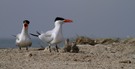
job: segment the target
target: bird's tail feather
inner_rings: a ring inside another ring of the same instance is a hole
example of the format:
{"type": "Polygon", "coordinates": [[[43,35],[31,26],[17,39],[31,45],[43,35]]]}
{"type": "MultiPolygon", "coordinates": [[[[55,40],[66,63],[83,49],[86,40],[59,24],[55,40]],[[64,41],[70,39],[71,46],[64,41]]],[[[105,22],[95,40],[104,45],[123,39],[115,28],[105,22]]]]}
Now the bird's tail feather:
{"type": "Polygon", "coordinates": [[[16,37],[16,35],[11,35],[14,37],[16,37]]]}
{"type": "Polygon", "coordinates": [[[37,31],[35,32],[38,34],[34,34],[30,33],[30,35],[37,37],[42,34],[37,31]]]}
{"type": "Polygon", "coordinates": [[[40,35],[42,34],[37,31],[37,34],[40,35]]]}
{"type": "Polygon", "coordinates": [[[35,34],[30,33],[30,35],[37,37],[40,36],[35,34]]]}

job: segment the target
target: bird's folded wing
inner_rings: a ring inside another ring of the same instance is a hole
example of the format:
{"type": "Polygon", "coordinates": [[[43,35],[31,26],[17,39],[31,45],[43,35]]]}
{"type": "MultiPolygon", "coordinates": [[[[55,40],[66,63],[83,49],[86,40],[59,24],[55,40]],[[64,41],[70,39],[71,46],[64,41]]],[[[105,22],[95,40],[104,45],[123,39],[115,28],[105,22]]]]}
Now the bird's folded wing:
{"type": "Polygon", "coordinates": [[[19,40],[19,38],[20,34],[17,34],[16,37],[17,40],[19,40]]]}
{"type": "Polygon", "coordinates": [[[44,35],[43,33],[41,40],[43,37],[43,41],[45,38],[45,41],[49,43],[50,42],[53,40],[52,33],[52,31],[47,31],[44,35]]]}

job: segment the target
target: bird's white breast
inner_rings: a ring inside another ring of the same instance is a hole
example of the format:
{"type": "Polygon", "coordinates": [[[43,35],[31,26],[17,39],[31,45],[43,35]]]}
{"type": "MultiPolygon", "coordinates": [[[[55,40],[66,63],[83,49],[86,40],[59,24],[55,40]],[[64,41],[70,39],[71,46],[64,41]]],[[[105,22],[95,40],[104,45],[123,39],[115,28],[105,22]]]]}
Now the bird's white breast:
{"type": "Polygon", "coordinates": [[[51,35],[53,36],[53,40],[50,42],[51,44],[60,43],[62,40],[63,42],[64,37],[63,39],[63,36],[61,32],[57,33],[55,32],[51,35]]]}
{"type": "Polygon", "coordinates": [[[30,37],[27,35],[20,35],[22,34],[18,35],[17,39],[16,40],[16,44],[19,46],[26,47],[27,46],[31,46],[32,43],[30,37]]]}

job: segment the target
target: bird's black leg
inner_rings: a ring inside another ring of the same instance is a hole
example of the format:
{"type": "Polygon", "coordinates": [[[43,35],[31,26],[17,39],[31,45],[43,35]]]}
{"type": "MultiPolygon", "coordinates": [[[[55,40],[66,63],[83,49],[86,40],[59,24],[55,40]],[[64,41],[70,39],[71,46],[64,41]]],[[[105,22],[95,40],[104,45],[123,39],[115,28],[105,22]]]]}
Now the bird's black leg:
{"type": "Polygon", "coordinates": [[[58,49],[58,47],[56,43],[56,48],[57,52],[59,52],[58,49]]]}
{"type": "Polygon", "coordinates": [[[26,47],[26,50],[28,50],[28,47],[26,47]]]}
{"type": "Polygon", "coordinates": [[[51,53],[51,47],[49,43],[49,50],[51,53]]]}
{"type": "Polygon", "coordinates": [[[19,50],[21,50],[21,47],[19,47],[19,50]]]}

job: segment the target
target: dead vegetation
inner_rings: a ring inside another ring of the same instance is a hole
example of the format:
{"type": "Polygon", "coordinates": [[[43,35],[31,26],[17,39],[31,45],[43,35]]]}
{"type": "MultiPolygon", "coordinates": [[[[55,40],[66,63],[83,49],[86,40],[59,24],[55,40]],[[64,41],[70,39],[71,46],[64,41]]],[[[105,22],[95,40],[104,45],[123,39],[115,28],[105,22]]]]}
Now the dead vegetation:
{"type": "Polygon", "coordinates": [[[74,42],[70,42],[69,39],[66,39],[65,41],[65,45],[63,49],[63,52],[66,52],[77,53],[79,52],[79,48],[76,44],[76,42],[72,41],[74,42]]]}
{"type": "Polygon", "coordinates": [[[103,44],[111,44],[118,43],[131,44],[135,45],[135,38],[126,38],[122,39],[120,38],[94,38],[96,39],[92,38],[91,38],[83,36],[77,36],[79,37],[75,38],[76,43],[82,45],[86,44],[90,45],[103,44]]]}
{"type": "Polygon", "coordinates": [[[123,39],[122,42],[125,44],[131,44],[135,45],[135,38],[125,38],[127,39],[123,39]]]}
{"type": "Polygon", "coordinates": [[[79,44],[84,44],[95,45],[96,44],[95,40],[94,40],[88,37],[80,36],[76,38],[76,43],[79,44]]]}

